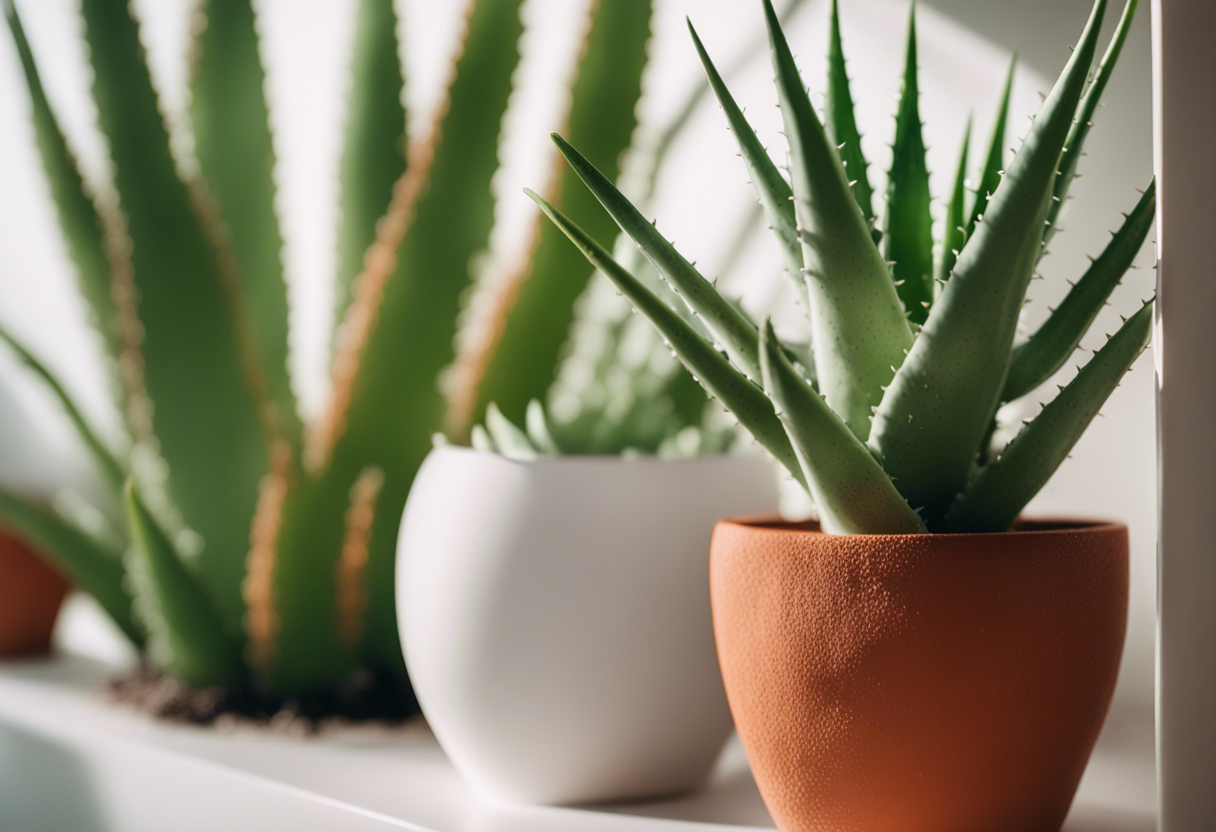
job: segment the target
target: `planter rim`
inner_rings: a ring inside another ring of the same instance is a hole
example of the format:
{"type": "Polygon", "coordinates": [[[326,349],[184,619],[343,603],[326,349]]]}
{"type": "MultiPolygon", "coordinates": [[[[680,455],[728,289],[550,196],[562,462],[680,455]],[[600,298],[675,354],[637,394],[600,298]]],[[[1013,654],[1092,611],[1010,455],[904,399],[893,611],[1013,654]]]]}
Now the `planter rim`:
{"type": "Polygon", "coordinates": [[[719,521],[718,526],[731,526],[783,537],[861,537],[876,541],[910,541],[988,539],[995,537],[1014,538],[1053,537],[1093,533],[1108,533],[1128,530],[1126,524],[1119,521],[1090,518],[1066,517],[1043,517],[1019,518],[1018,524],[1025,527],[1000,532],[846,535],[831,535],[822,531],[817,520],[788,521],[773,513],[759,513],[727,517],[719,521]]]}
{"type": "Polygon", "coordinates": [[[766,457],[747,453],[731,453],[700,455],[691,457],[661,457],[654,455],[643,455],[627,457],[616,454],[569,454],[541,456],[531,459],[517,459],[498,453],[455,444],[437,445],[430,453],[440,453],[491,458],[496,459],[504,463],[524,467],[555,467],[575,465],[632,466],[682,465],[691,466],[727,461],[756,461],[767,462],[766,457]]]}

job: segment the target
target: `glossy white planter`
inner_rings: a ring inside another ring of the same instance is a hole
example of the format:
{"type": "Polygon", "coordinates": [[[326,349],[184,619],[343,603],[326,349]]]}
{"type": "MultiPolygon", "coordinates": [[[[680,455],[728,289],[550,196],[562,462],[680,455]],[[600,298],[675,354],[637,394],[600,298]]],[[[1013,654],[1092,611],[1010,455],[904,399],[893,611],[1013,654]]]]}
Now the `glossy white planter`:
{"type": "Polygon", "coordinates": [[[414,689],[435,735],[458,770],[481,793],[500,800],[545,804],[578,803],[654,796],[691,789],[704,781],[732,728],[716,660],[708,592],[708,549],[714,521],[727,514],[776,506],[774,471],[766,461],[743,456],[671,461],[594,457],[552,458],[522,462],[464,448],[443,447],[433,451],[421,467],[406,506],[398,546],[397,593],[402,642],[414,689]]]}

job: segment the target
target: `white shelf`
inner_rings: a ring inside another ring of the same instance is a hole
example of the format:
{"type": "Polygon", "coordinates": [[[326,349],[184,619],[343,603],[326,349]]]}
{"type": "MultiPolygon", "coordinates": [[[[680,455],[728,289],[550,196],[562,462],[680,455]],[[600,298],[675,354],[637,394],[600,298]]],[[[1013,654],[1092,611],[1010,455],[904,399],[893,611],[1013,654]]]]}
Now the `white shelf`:
{"type": "MultiPolygon", "coordinates": [[[[736,742],[730,745],[707,788],[677,799],[598,808],[545,808],[493,805],[480,801],[463,785],[421,720],[395,730],[348,729],[302,739],[245,728],[228,733],[161,723],[102,701],[96,690],[116,666],[81,657],[61,656],[53,660],[0,664],[0,827],[5,829],[110,832],[167,828],[212,832],[216,829],[375,830],[401,829],[447,832],[721,832],[773,828],[736,742]]],[[[1156,828],[1151,713],[1113,713],[1084,781],[1065,832],[1153,832],[1156,828]]]]}

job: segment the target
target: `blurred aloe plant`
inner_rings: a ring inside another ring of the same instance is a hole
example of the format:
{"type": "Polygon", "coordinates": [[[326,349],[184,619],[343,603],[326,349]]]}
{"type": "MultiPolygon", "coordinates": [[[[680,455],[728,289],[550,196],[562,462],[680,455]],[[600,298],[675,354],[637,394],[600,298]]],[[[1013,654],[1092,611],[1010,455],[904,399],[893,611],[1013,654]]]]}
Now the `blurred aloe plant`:
{"type": "MultiPolygon", "coordinates": [[[[128,436],[123,447],[110,447],[39,359],[6,333],[2,336],[59,400],[103,473],[110,497],[87,522],[0,489],[0,520],[41,545],[162,670],[194,685],[249,685],[276,697],[334,688],[361,668],[404,674],[395,621],[392,572],[397,524],[414,471],[441,428],[461,439],[495,390],[508,390],[518,410],[547,389],[591,269],[540,222],[532,256],[479,335],[458,350],[454,338],[475,255],[486,247],[494,213],[490,183],[498,164],[499,132],[519,58],[521,0],[470,1],[443,100],[408,145],[396,16],[389,0],[360,0],[340,183],[339,274],[340,324],[334,335],[332,397],[315,422],[301,423],[287,370],[288,314],[273,174],[275,156],[251,0],[203,0],[191,68],[192,158],[181,158],[148,70],[138,22],[121,0],[81,0],[99,126],[107,141],[113,169],[112,189],[96,195],[86,186],[39,77],[38,66],[11,1],[4,8],[30,92],[36,139],[81,287],[114,366],[128,436]],[[437,382],[451,364],[445,392],[437,382]]],[[[631,142],[650,28],[651,3],[590,3],[565,130],[612,165],[631,142]]],[[[698,419],[705,395],[686,382],[674,410],[698,419]]],[[[546,196],[562,204],[586,198],[556,174],[546,196]]],[[[664,368],[664,391],[681,383],[664,368]]]]}
{"type": "Polygon", "coordinates": [[[1154,220],[1156,191],[1151,183],[1122,226],[1046,322],[1023,343],[1014,345],[1019,312],[1072,181],[1096,106],[1117,60],[1135,12],[1137,0],[1129,0],[1105,56],[1090,78],[1106,0],[1097,0],[1079,43],[1006,171],[1003,156],[1010,83],[1006,84],[979,192],[966,206],[966,143],[949,198],[941,241],[933,243],[928,178],[918,105],[915,20],[910,23],[904,85],[896,122],[885,224],[879,235],[843,57],[838,8],[832,3],[827,108],[822,122],[813,107],[771,2],[763,0],[775,76],[790,156],[789,182],[766,153],[695,34],[693,40],[795,279],[809,301],[816,374],[814,380],[778,341],[769,322],[759,328],[740,314],[582,154],[556,135],[558,147],[589,190],[711,331],[708,339],[561,212],[530,192],[549,217],[659,331],[694,375],[812,495],[828,533],[1003,532],[1059,465],[1150,338],[1152,300],[1132,315],[1003,451],[990,460],[988,452],[998,407],[1042,385],[1067,361],[1139,250],[1154,220]]]}

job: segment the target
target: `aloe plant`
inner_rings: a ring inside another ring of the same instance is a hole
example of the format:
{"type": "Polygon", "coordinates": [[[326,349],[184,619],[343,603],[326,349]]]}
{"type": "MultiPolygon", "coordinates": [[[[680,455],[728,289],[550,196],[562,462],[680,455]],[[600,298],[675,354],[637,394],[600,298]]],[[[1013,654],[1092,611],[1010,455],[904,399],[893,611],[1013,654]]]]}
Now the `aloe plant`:
{"type": "MultiPolygon", "coordinates": [[[[110,447],[39,358],[5,332],[0,334],[60,401],[96,462],[107,495],[93,524],[0,489],[0,521],[38,543],[165,672],[194,685],[248,686],[273,698],[336,688],[362,667],[405,678],[395,621],[392,572],[398,520],[415,470],[444,425],[457,439],[467,429],[488,384],[505,385],[529,399],[544,394],[589,266],[573,269],[566,252],[543,240],[530,264],[531,283],[550,287],[562,275],[564,300],[501,305],[514,327],[536,336],[528,348],[553,357],[492,366],[494,339],[471,360],[479,367],[445,396],[438,383],[442,370],[457,361],[458,312],[472,280],[469,262],[486,246],[494,213],[490,182],[498,163],[499,132],[519,58],[521,0],[474,0],[466,9],[461,44],[450,59],[447,96],[408,142],[394,8],[388,0],[358,2],[345,148],[341,164],[338,292],[341,322],[334,334],[332,396],[317,420],[301,421],[286,366],[288,318],[273,176],[275,154],[251,0],[205,0],[192,62],[190,122],[195,156],[185,159],[164,119],[145,58],[138,22],[124,1],[84,0],[81,5],[99,127],[108,143],[114,179],[97,193],[85,183],[40,79],[37,64],[11,0],[3,5],[29,90],[36,140],[81,287],[110,358],[127,433],[121,446],[110,447]]],[[[567,129],[605,158],[616,159],[630,142],[650,28],[650,2],[592,4],[587,15],[567,129]]],[[[549,196],[576,200],[577,191],[555,186],[549,196]]]]}
{"type": "Polygon", "coordinates": [[[1089,80],[1107,0],[1097,0],[1077,46],[1011,162],[1003,162],[1010,81],[1006,84],[978,193],[966,206],[966,141],[938,242],[931,237],[928,180],[918,107],[915,19],[910,20],[903,92],[898,110],[885,227],[878,232],[844,64],[838,10],[833,2],[825,122],[816,113],[770,0],[762,0],[789,154],[788,181],[765,151],[692,28],[693,40],[772,226],[810,306],[815,379],[778,342],[770,323],[758,327],[739,314],[637,208],[569,142],[553,137],[575,173],[709,330],[708,338],[555,207],[529,192],[549,217],[657,329],[692,373],[813,496],[826,532],[848,534],[1004,531],[1052,474],[1149,340],[1152,300],[1132,315],[1006,448],[991,457],[987,452],[998,407],[1039,387],[1067,361],[1144,241],[1156,211],[1152,184],[1105,249],[1042,326],[1023,343],[1014,345],[1019,313],[1075,171],[1092,114],[1116,62],[1137,5],[1130,0],[1096,75],[1089,80]]]}

